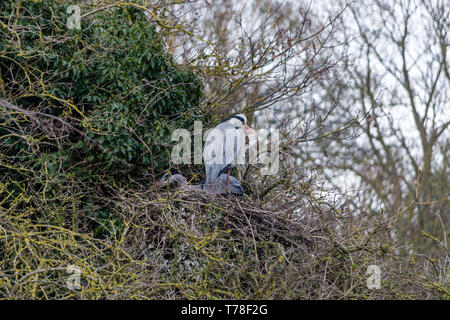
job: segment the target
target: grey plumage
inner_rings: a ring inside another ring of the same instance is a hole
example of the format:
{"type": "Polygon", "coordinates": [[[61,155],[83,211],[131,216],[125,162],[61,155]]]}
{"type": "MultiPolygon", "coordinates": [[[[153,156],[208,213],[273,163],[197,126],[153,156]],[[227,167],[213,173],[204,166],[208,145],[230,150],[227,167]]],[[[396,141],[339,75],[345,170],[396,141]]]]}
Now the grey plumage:
{"type": "Polygon", "coordinates": [[[208,135],[205,143],[203,155],[205,163],[206,179],[204,184],[204,188],[213,193],[216,193],[214,189],[219,180],[219,176],[223,173],[225,173],[230,170],[235,166],[237,158],[245,144],[245,136],[244,129],[247,128],[246,123],[246,119],[244,115],[238,115],[242,120],[235,118],[230,118],[216,126],[208,135]]]}
{"type": "MultiPolygon", "coordinates": [[[[182,175],[181,174],[177,174],[169,175],[169,173],[165,173],[158,182],[158,186],[169,185],[176,184],[180,187],[184,188],[188,186],[186,178],[182,175]]],[[[201,185],[198,185],[199,189],[201,189],[201,185]]]]}
{"type": "MultiPolygon", "coordinates": [[[[218,176],[217,182],[215,186],[214,193],[219,194],[227,194],[227,173],[223,173],[218,176]]],[[[230,183],[230,193],[239,196],[243,196],[244,194],[244,190],[243,188],[237,179],[232,176],[229,177],[230,183]]]]}
{"type": "MultiPolygon", "coordinates": [[[[194,190],[200,190],[206,193],[210,194],[211,192],[210,188],[205,188],[205,184],[193,185],[188,184],[186,178],[180,174],[176,174],[170,175],[166,173],[158,182],[158,186],[177,184],[180,188],[187,191],[194,190]]],[[[214,190],[214,194],[227,194],[227,174],[220,174],[216,181],[214,190]]],[[[230,193],[237,196],[243,196],[244,192],[243,188],[237,179],[230,175],[230,193]]]]}

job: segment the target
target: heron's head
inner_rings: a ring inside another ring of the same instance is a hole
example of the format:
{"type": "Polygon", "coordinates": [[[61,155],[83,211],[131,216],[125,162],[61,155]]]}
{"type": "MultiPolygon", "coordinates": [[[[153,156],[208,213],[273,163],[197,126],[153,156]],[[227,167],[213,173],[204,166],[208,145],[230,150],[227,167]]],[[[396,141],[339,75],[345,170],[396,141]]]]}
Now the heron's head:
{"type": "Polygon", "coordinates": [[[225,121],[230,123],[238,127],[241,127],[246,131],[254,135],[256,135],[256,132],[248,126],[246,116],[243,114],[237,114],[225,120],[225,121]]]}
{"type": "Polygon", "coordinates": [[[169,175],[169,173],[165,173],[156,183],[155,186],[158,188],[162,186],[167,184],[168,179],[169,175]]]}
{"type": "Polygon", "coordinates": [[[156,186],[157,188],[175,183],[179,185],[180,186],[184,186],[182,185],[186,184],[186,179],[180,174],[176,174],[166,173],[157,181],[156,186]]]}

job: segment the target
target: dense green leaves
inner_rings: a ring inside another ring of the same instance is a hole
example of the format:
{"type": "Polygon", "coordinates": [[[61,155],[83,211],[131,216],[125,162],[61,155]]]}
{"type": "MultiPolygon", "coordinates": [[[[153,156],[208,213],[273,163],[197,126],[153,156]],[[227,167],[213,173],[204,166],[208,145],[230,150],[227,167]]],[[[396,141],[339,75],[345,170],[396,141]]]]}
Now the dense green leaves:
{"type": "MultiPolygon", "coordinates": [[[[191,127],[194,115],[199,116],[199,104],[202,93],[202,81],[192,72],[174,64],[155,26],[141,11],[129,6],[104,9],[83,17],[80,30],[68,28],[68,1],[0,1],[0,98],[23,110],[19,112],[0,107],[0,209],[25,208],[25,204],[18,205],[24,199],[30,199],[30,219],[63,226],[71,225],[74,212],[86,211],[93,224],[89,228],[95,236],[114,237],[123,224],[122,218],[113,215],[106,199],[112,186],[124,185],[141,177],[143,172],[157,172],[168,167],[171,146],[170,135],[173,129],[191,127]]],[[[84,4],[82,14],[96,9],[84,4]]]]}
{"type": "Polygon", "coordinates": [[[154,25],[139,11],[133,8],[115,8],[101,11],[82,20],[82,30],[69,30],[66,25],[67,18],[66,5],[57,1],[42,2],[24,1],[20,7],[15,1],[1,4],[2,21],[6,26],[9,18],[16,18],[23,28],[20,34],[20,47],[15,36],[2,38],[0,62],[1,74],[6,85],[6,96],[14,97],[15,103],[27,109],[37,110],[62,118],[87,134],[88,139],[80,143],[81,136],[72,130],[70,137],[62,142],[67,150],[66,158],[73,159],[72,150],[76,150],[76,162],[83,158],[91,162],[102,162],[101,170],[123,169],[124,161],[129,163],[133,169],[165,168],[168,164],[167,144],[170,140],[170,133],[173,128],[188,126],[201,96],[201,82],[193,73],[174,65],[154,25]]]}

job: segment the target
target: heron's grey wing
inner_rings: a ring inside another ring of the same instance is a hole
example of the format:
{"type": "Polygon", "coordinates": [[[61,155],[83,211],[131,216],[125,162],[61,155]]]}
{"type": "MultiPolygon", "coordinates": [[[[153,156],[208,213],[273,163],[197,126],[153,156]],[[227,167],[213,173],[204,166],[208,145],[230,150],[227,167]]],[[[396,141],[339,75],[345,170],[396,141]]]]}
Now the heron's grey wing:
{"type": "Polygon", "coordinates": [[[205,164],[206,180],[204,184],[204,188],[210,190],[212,185],[216,182],[219,173],[222,169],[223,165],[223,141],[224,137],[222,131],[216,127],[209,133],[206,139],[203,152],[203,156],[205,164]]]}
{"type": "Polygon", "coordinates": [[[240,183],[237,179],[232,176],[230,176],[230,192],[235,195],[243,196],[244,194],[244,190],[240,183]]]}
{"type": "MultiPolygon", "coordinates": [[[[231,176],[230,177],[230,190],[231,194],[242,196],[244,194],[244,190],[240,183],[235,177],[231,176]]],[[[227,174],[221,174],[218,179],[219,183],[217,189],[219,190],[215,193],[225,194],[228,192],[227,187],[227,174]]]]}
{"type": "Polygon", "coordinates": [[[224,141],[224,162],[225,166],[230,164],[232,168],[235,166],[236,160],[241,149],[245,142],[245,136],[243,128],[237,127],[229,123],[223,123],[218,126],[223,133],[225,137],[224,141]]]}
{"type": "Polygon", "coordinates": [[[217,193],[215,185],[217,184],[217,177],[219,173],[221,170],[221,165],[216,164],[212,163],[213,164],[205,164],[206,178],[203,184],[203,189],[209,192],[212,192],[217,193]]]}
{"type": "Polygon", "coordinates": [[[197,190],[201,190],[203,189],[202,184],[198,185],[199,184],[195,185],[187,185],[183,187],[183,189],[188,191],[197,190]]]}
{"type": "Polygon", "coordinates": [[[227,151],[227,142],[226,135],[231,132],[229,130],[234,129],[234,126],[228,123],[222,123],[217,126],[208,134],[204,147],[203,156],[205,164],[205,168],[207,180],[206,183],[209,184],[214,183],[219,175],[220,171],[229,163],[232,156],[227,151]]]}

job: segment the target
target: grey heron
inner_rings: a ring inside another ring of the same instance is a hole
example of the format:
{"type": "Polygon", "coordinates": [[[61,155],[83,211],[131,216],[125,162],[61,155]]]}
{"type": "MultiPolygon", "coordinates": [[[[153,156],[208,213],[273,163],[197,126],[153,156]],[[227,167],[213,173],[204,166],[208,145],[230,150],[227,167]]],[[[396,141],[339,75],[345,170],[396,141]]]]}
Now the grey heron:
{"type": "Polygon", "coordinates": [[[257,133],[247,125],[247,120],[244,114],[238,114],[226,119],[212,130],[207,136],[203,152],[203,155],[205,163],[206,179],[203,187],[213,194],[216,193],[215,188],[220,188],[218,184],[222,174],[226,173],[226,184],[228,192],[231,193],[230,171],[235,165],[238,156],[242,151],[245,145],[245,131],[255,135],[257,133]]]}
{"type": "MultiPolygon", "coordinates": [[[[192,185],[188,184],[186,179],[183,175],[179,174],[175,174],[171,175],[169,173],[165,173],[156,185],[158,188],[166,185],[177,184],[179,188],[187,191],[194,190],[200,190],[206,193],[210,193],[210,190],[204,188],[204,183],[196,185],[192,185]]],[[[227,177],[227,175],[223,173],[218,177],[216,185],[215,194],[225,194],[230,193],[237,196],[243,196],[244,192],[243,188],[237,179],[232,176],[227,177]],[[227,184],[228,180],[230,186],[228,192],[227,184]]]]}

